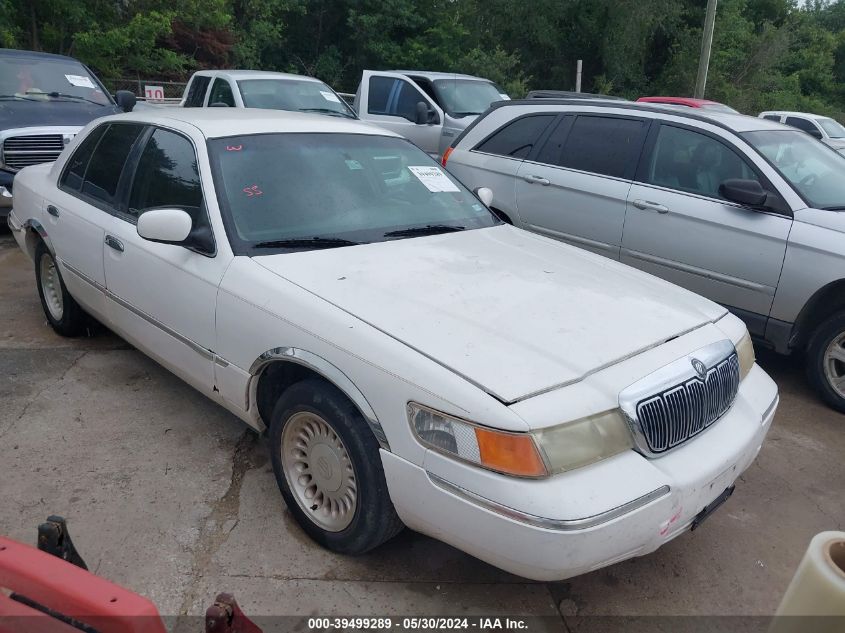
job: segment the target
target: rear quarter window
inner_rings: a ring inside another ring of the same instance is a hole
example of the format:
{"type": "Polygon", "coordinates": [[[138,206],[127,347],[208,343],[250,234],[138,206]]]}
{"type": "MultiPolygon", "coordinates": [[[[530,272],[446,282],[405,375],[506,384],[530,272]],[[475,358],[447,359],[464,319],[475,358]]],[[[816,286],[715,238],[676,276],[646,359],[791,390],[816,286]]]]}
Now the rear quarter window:
{"type": "Polygon", "coordinates": [[[503,156],[517,158],[526,158],[547,128],[556,117],[556,113],[545,115],[531,115],[522,117],[506,124],[484,140],[474,148],[476,151],[503,156]]]}

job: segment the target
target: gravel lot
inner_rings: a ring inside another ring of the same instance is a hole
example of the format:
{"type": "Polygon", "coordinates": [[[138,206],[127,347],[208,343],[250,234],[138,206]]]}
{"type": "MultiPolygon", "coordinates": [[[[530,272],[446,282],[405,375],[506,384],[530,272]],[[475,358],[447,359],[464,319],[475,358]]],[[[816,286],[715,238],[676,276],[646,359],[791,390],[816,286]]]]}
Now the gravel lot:
{"type": "Polygon", "coordinates": [[[0,534],[35,544],[36,525],[52,513],[67,517],[75,543],[93,571],[155,600],[163,614],[201,614],[218,591],[233,591],[247,613],[315,615],[503,614],[546,615],[564,631],[567,617],[587,615],[714,614],[768,615],[774,610],[810,538],[819,531],[845,528],[845,417],[823,406],[810,391],[796,362],[760,352],[758,360],[780,385],[781,404],[769,438],[755,464],[740,478],[735,495],[699,530],[683,535],[654,554],[560,583],[535,583],[499,571],[448,546],[408,531],[370,555],[352,559],[327,552],[308,540],[285,509],[266,456],[266,443],[234,418],[118,338],[104,331],[88,339],[61,339],[48,328],[38,301],[32,266],[5,231],[0,234],[0,512],[0,534]]]}

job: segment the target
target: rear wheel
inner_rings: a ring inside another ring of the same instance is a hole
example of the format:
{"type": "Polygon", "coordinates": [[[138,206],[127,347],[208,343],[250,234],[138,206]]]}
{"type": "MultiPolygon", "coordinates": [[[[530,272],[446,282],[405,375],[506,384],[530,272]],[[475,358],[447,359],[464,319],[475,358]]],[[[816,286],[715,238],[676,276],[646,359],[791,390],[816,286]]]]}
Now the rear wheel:
{"type": "Polygon", "coordinates": [[[839,411],[845,413],[845,313],[838,313],[819,325],[813,334],[807,347],[806,364],[808,379],[820,394],[827,404],[839,411]]]}
{"type": "Polygon", "coordinates": [[[280,398],[273,411],[270,427],[270,450],[275,476],[287,506],[305,532],[320,544],[334,551],[347,554],[360,554],[376,547],[398,533],[403,527],[390,499],[379,455],[379,445],[360,413],[339,390],[323,380],[308,379],[290,386],[280,398]]]}
{"type": "Polygon", "coordinates": [[[50,325],[58,334],[68,337],[78,336],[84,333],[87,327],[87,319],[83,310],[68,292],[54,257],[43,242],[39,242],[35,255],[35,267],[37,287],[43,310],[50,325]]]}

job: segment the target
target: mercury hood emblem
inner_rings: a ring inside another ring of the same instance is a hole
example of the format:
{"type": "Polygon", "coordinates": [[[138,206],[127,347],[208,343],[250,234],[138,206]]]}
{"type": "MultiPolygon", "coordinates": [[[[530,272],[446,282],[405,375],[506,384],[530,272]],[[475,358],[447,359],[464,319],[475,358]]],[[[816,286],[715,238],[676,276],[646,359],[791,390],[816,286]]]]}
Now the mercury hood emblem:
{"type": "Polygon", "coordinates": [[[690,360],[692,366],[698,376],[701,380],[705,380],[707,373],[707,369],[704,363],[698,359],[693,357],[690,360]]]}

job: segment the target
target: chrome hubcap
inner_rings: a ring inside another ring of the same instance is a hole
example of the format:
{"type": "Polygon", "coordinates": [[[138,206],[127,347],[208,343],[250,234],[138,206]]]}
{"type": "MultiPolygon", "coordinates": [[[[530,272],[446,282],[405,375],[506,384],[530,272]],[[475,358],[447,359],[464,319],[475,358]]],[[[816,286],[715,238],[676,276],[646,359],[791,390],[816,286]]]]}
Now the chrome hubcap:
{"type": "Polygon", "coordinates": [[[60,277],[54,259],[49,255],[45,254],[40,261],[40,276],[42,292],[49,312],[53,319],[57,321],[61,320],[63,313],[63,302],[60,277]]]}
{"type": "Polygon", "coordinates": [[[842,332],[832,340],[825,351],[824,362],[824,369],[826,378],[831,386],[837,393],[840,397],[845,397],[845,332],[842,332]]]}
{"type": "Polygon", "coordinates": [[[290,417],[283,430],[281,459],[285,477],[289,487],[300,508],[320,527],[330,532],[338,532],[348,527],[354,516],[357,503],[357,484],[354,469],[348,453],[341,439],[323,418],[313,412],[299,412],[290,417]]]}

